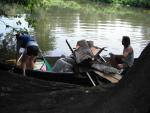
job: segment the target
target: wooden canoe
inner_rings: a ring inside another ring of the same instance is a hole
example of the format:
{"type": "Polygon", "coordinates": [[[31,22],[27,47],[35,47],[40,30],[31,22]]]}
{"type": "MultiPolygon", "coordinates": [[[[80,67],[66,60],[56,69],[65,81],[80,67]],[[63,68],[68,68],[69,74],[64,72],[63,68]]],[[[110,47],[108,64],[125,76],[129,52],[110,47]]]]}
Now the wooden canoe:
{"type": "MultiPolygon", "coordinates": [[[[51,81],[67,83],[71,84],[75,84],[85,86],[93,86],[93,85],[91,81],[87,75],[88,74],[84,72],[82,73],[75,73],[71,72],[59,73],[49,72],[45,72],[38,70],[26,70],[26,75],[27,77],[31,77],[44,80],[51,81]]],[[[120,82],[118,81],[123,77],[120,75],[115,75],[105,74],[101,72],[97,71],[89,70],[88,72],[92,79],[95,84],[95,85],[99,85],[100,82],[105,83],[112,84],[120,82]]],[[[8,71],[11,71],[17,73],[21,75],[22,74],[22,70],[18,68],[14,67],[14,65],[12,65],[4,63],[0,63],[0,69],[8,71]]],[[[49,63],[50,64],[53,66],[57,59],[61,57],[45,57],[45,58],[49,63]]]]}

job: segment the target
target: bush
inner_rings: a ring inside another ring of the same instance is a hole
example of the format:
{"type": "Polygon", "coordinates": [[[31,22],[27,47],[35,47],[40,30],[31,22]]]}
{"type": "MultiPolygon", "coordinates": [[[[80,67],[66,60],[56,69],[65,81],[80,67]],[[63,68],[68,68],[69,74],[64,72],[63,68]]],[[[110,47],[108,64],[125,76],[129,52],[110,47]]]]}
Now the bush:
{"type": "Polygon", "coordinates": [[[89,1],[96,2],[101,2],[108,3],[119,4],[127,6],[127,5],[137,7],[150,8],[150,0],[91,0],[89,1]]]}

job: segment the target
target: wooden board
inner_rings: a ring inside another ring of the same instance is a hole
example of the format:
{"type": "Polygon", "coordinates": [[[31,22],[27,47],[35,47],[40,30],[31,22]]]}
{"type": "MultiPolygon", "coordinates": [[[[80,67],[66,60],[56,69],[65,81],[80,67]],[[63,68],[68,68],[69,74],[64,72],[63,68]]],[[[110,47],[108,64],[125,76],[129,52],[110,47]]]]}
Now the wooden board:
{"type": "Polygon", "coordinates": [[[121,81],[122,76],[118,74],[103,74],[103,73],[98,71],[94,71],[95,73],[102,77],[106,79],[112,83],[118,83],[119,81],[120,79],[121,81]]]}
{"type": "Polygon", "coordinates": [[[90,48],[94,56],[98,54],[97,53],[102,49],[98,48],[92,47],[90,48]]]}

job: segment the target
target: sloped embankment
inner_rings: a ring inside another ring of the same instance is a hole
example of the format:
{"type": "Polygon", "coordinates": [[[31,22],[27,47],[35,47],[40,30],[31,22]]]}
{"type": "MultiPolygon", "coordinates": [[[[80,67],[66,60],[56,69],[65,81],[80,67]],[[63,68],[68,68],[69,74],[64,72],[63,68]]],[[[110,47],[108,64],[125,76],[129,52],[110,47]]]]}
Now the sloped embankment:
{"type": "Polygon", "coordinates": [[[4,79],[0,79],[0,84],[1,88],[0,90],[4,92],[0,96],[0,113],[10,113],[14,112],[29,113],[57,113],[149,113],[150,111],[150,73],[150,43],[144,50],[140,56],[136,64],[132,68],[130,72],[125,76],[123,78],[117,86],[109,88],[102,88],[98,86],[93,88],[83,88],[76,86],[66,84],[52,83],[40,81],[33,80],[26,78],[21,77],[17,78],[12,77],[10,73],[1,71],[1,77],[4,79]],[[4,76],[4,74],[9,74],[9,76],[4,76]]]}

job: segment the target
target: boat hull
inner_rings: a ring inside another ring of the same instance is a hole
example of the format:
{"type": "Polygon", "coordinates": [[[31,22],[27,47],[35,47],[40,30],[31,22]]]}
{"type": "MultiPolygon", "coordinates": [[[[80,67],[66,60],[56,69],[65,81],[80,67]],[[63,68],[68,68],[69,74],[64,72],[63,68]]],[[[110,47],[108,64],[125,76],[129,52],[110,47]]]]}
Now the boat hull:
{"type": "MultiPolygon", "coordinates": [[[[61,82],[66,83],[79,85],[84,86],[92,86],[92,84],[88,78],[85,73],[81,73],[79,75],[79,73],[77,74],[69,72],[67,73],[60,73],[48,72],[44,72],[36,70],[26,70],[26,76],[28,77],[32,77],[32,78],[44,80],[48,81],[61,82]]],[[[18,68],[13,66],[14,65],[9,65],[4,63],[0,63],[0,69],[2,70],[9,71],[15,73],[20,74],[20,76],[24,76],[22,74],[22,70],[18,68]]]]}
{"type": "MultiPolygon", "coordinates": [[[[86,86],[93,86],[93,85],[91,81],[87,75],[88,74],[84,72],[82,73],[75,73],[71,72],[59,73],[49,72],[45,72],[37,70],[26,70],[26,76],[29,77],[30,77],[34,78],[48,81],[61,82],[66,83],[79,85],[86,86]]],[[[110,80],[106,78],[106,75],[105,77],[101,76],[97,76],[97,74],[92,71],[88,71],[88,72],[92,78],[96,85],[100,84],[100,82],[102,83],[111,84],[110,80]]],[[[22,76],[23,76],[22,74],[22,70],[18,68],[17,69],[14,65],[10,65],[5,63],[0,63],[0,69],[3,70],[14,72],[21,75],[22,76]]],[[[61,57],[45,57],[45,58],[49,63],[52,67],[54,64],[54,63],[61,57]]],[[[112,77],[111,78],[112,80],[112,77]]]]}

